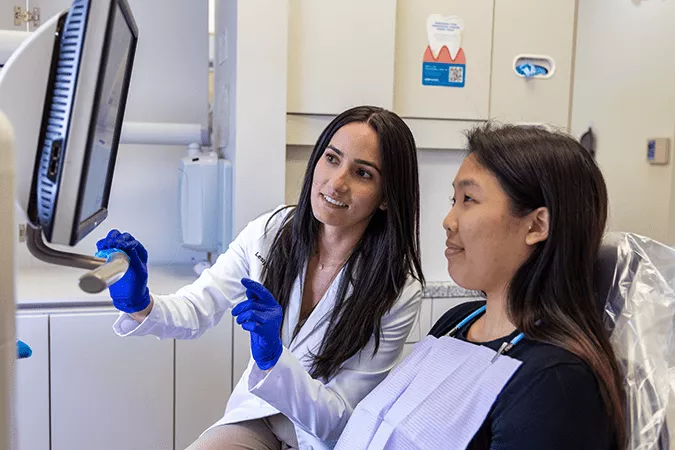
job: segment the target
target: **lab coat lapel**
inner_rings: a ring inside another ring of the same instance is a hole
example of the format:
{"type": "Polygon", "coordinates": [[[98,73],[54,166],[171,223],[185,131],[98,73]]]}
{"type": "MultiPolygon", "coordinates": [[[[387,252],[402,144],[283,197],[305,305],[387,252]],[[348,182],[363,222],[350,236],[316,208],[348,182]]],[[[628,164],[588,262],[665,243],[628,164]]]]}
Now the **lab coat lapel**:
{"type": "MultiPolygon", "coordinates": [[[[320,328],[323,322],[329,320],[336,302],[338,292],[340,283],[345,272],[345,267],[343,267],[333,281],[321,300],[312,312],[294,340],[289,348],[293,353],[308,337],[313,336],[316,342],[312,347],[317,347],[318,352],[318,346],[323,339],[324,333],[320,333],[320,328]]],[[[298,322],[299,316],[299,306],[302,300],[302,287],[304,287],[304,275],[298,299],[298,309],[294,319],[294,328],[298,322]]],[[[347,292],[351,291],[351,285],[347,292]]],[[[291,327],[291,336],[293,329],[291,327]]]]}
{"type": "Polygon", "coordinates": [[[282,342],[288,349],[293,350],[290,346],[293,332],[299,320],[299,315],[301,306],[304,281],[306,274],[307,264],[305,264],[303,270],[296,279],[295,281],[289,298],[288,309],[285,315],[284,325],[282,329],[282,342]]]}

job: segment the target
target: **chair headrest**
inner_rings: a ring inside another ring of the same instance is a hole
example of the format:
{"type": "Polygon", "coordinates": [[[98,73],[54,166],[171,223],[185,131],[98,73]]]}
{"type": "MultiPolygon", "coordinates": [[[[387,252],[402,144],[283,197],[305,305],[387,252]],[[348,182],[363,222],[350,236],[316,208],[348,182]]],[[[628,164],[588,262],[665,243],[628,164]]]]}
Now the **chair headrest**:
{"type": "Polygon", "coordinates": [[[636,275],[642,257],[641,252],[634,251],[624,233],[610,233],[605,236],[598,253],[595,266],[594,281],[598,310],[602,317],[607,329],[611,333],[614,327],[614,322],[613,318],[620,314],[626,302],[625,295],[625,289],[620,289],[620,285],[630,284],[636,275]]]}

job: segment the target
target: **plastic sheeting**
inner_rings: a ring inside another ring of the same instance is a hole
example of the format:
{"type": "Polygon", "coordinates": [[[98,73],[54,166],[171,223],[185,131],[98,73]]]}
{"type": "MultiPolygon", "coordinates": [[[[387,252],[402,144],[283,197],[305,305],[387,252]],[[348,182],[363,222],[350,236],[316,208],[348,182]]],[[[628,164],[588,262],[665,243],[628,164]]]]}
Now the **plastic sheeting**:
{"type": "Polygon", "coordinates": [[[666,422],[668,411],[675,407],[668,402],[671,391],[675,386],[675,250],[656,241],[630,233],[608,233],[605,238],[599,257],[596,273],[596,287],[600,303],[604,298],[604,322],[609,332],[614,349],[625,375],[627,429],[629,433],[628,450],[668,449],[670,444],[669,430],[675,429],[675,424],[666,422]]]}

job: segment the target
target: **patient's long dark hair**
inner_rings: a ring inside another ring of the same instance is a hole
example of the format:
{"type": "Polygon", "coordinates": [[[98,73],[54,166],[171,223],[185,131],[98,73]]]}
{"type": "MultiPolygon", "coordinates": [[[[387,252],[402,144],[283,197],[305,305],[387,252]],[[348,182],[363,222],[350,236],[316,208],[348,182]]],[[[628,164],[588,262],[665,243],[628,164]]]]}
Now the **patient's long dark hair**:
{"type": "Polygon", "coordinates": [[[547,207],[550,217],[549,237],[536,245],[531,255],[516,273],[510,284],[508,292],[508,309],[513,324],[530,338],[562,347],[578,356],[588,364],[596,376],[607,411],[614,424],[619,447],[624,449],[626,440],[623,381],[617,360],[599,314],[593,283],[594,268],[605,229],[608,207],[607,190],[602,174],[590,154],[576,141],[568,135],[548,131],[539,127],[496,126],[488,124],[471,131],[468,136],[468,148],[479,163],[497,177],[502,187],[509,197],[513,213],[521,217],[540,207],[547,207]],[[538,319],[542,320],[541,326],[534,326],[538,319]]]}
{"type": "Polygon", "coordinates": [[[374,356],[379,347],[382,317],[393,305],[401,293],[409,274],[424,284],[421,266],[419,238],[419,188],[416,146],[411,132],[403,120],[393,113],[377,107],[363,106],[348,110],[337,116],[321,134],[309,159],[298,204],[286,217],[273,242],[267,263],[263,270],[263,284],[271,291],[286,312],[293,284],[316,247],[320,223],[313,216],[310,198],[314,169],[334,135],[340,128],[350,123],[367,123],[378,135],[382,161],[382,179],[383,199],[387,205],[387,210],[376,209],[363,235],[346,263],[345,272],[338,289],[338,295],[328,328],[318,353],[313,356],[312,377],[326,379],[335,374],[342,364],[365,347],[374,334],[375,338],[374,356]],[[346,295],[350,283],[354,286],[351,296],[346,295]]]}

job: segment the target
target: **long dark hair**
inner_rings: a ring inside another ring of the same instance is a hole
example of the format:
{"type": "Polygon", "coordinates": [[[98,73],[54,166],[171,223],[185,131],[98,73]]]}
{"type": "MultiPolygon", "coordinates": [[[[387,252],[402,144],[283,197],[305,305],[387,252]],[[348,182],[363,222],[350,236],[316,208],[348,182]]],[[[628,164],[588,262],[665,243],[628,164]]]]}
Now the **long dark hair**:
{"type": "Polygon", "coordinates": [[[489,124],[473,130],[468,134],[468,149],[475,157],[479,164],[497,177],[501,186],[510,198],[512,213],[521,217],[540,207],[547,207],[550,219],[548,238],[536,245],[531,255],[515,274],[508,288],[508,311],[513,324],[530,338],[561,347],[575,354],[587,363],[595,374],[607,411],[615,426],[618,444],[623,448],[626,439],[623,383],[620,368],[598,310],[593,283],[594,267],[605,230],[608,208],[607,190],[602,174],[590,154],[573,138],[562,133],[548,131],[540,127],[496,126],[489,124]],[[542,320],[541,326],[534,326],[538,319],[542,320]]]}
{"type": "Polygon", "coordinates": [[[327,379],[337,372],[341,364],[364,348],[374,334],[375,338],[374,355],[379,348],[382,316],[395,304],[410,274],[424,285],[424,279],[421,267],[419,236],[419,188],[417,155],[413,135],[403,120],[395,114],[377,107],[361,106],[346,111],[337,116],[321,134],[309,159],[298,204],[286,217],[273,242],[263,273],[263,283],[271,292],[286,312],[293,284],[316,247],[320,223],[313,216],[310,198],[314,169],[334,135],[340,128],[350,123],[366,123],[377,133],[382,157],[382,179],[383,199],[387,204],[387,210],[376,209],[363,235],[347,261],[328,329],[317,354],[313,354],[312,377],[327,379]],[[350,296],[346,295],[350,284],[354,287],[350,296]]]}

